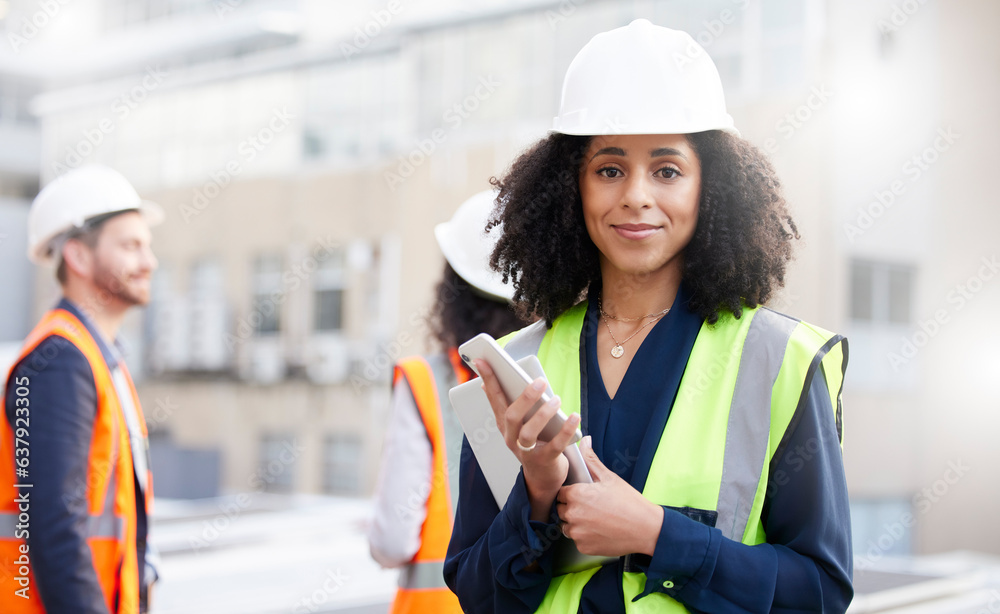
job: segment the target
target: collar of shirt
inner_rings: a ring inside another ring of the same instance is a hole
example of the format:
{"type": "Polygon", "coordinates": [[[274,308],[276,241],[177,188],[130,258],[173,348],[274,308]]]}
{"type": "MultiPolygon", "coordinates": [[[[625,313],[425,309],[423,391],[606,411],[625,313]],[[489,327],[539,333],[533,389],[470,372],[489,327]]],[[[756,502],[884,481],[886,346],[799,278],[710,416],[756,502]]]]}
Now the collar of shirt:
{"type": "Polygon", "coordinates": [[[96,342],[109,369],[113,371],[121,361],[124,353],[124,347],[115,339],[110,346],[107,341],[94,322],[74,303],[63,296],[55,308],[65,310],[72,314],[80,320],[96,342]]]}

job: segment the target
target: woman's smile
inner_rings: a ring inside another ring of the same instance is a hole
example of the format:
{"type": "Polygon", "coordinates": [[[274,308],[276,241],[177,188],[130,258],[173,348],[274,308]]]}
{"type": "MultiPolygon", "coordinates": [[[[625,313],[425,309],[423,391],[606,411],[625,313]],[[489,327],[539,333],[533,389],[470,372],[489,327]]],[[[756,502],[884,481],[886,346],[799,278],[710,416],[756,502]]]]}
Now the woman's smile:
{"type": "Polygon", "coordinates": [[[617,231],[620,236],[630,240],[639,241],[648,238],[658,231],[661,227],[648,224],[613,224],[612,227],[617,231]]]}

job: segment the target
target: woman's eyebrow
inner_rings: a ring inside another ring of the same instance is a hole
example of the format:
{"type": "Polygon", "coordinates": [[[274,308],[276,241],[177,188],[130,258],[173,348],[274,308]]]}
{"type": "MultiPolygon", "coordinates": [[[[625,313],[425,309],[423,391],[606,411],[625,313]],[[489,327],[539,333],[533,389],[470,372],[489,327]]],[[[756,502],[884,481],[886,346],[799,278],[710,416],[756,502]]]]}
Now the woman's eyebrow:
{"type": "Polygon", "coordinates": [[[688,159],[681,151],[674,148],[665,147],[651,150],[650,155],[652,158],[667,156],[678,156],[686,160],[688,159]]]}
{"type": "MultiPolygon", "coordinates": [[[[650,157],[654,158],[668,156],[677,156],[687,160],[686,155],[676,148],[668,147],[654,149],[650,151],[650,157]]],[[[606,147],[597,151],[591,158],[591,160],[601,155],[612,155],[624,157],[628,154],[624,149],[617,147],[606,147]]]]}
{"type": "Polygon", "coordinates": [[[591,161],[598,156],[603,154],[614,155],[623,157],[627,155],[625,150],[621,148],[617,147],[606,147],[597,151],[591,158],[591,161]]]}

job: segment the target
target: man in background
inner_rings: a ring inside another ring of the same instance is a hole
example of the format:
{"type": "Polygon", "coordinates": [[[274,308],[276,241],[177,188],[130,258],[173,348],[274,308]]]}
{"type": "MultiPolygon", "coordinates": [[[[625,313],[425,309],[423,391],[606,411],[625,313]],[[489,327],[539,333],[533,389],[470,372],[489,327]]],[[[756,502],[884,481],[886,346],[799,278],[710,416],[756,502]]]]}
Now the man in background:
{"type": "Polygon", "coordinates": [[[157,578],[147,550],[147,532],[153,495],[146,426],[137,395],[115,337],[129,309],[149,302],[151,277],[158,263],[150,248],[150,227],[164,218],[160,206],[142,200],[124,177],[108,167],[89,165],[73,170],[46,186],[34,200],[29,216],[29,258],[38,265],[55,264],[63,296],[29,334],[4,386],[5,419],[0,422],[0,609],[6,613],[130,614],[148,611],[148,587],[157,578]]]}

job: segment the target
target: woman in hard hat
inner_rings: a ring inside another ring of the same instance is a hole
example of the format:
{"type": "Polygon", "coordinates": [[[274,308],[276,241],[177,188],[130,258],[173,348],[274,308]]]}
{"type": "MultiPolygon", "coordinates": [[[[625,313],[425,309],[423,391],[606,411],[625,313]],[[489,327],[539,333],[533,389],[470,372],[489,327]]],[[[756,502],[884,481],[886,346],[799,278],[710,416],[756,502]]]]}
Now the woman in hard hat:
{"type": "Polygon", "coordinates": [[[436,289],[436,298],[428,323],[444,355],[404,358],[395,368],[391,419],[388,425],[369,540],[372,557],[384,567],[401,569],[399,588],[391,610],[395,614],[431,613],[436,614],[461,613],[457,599],[443,583],[441,567],[451,533],[453,512],[457,498],[458,461],[463,431],[447,397],[447,390],[473,377],[460,358],[456,347],[483,330],[499,337],[526,324],[510,307],[513,290],[487,264],[496,240],[483,234],[497,192],[490,190],[472,196],[460,206],[450,221],[435,226],[435,235],[446,260],[443,276],[436,289]]]}
{"type": "Polygon", "coordinates": [[[495,221],[504,226],[491,262],[515,283],[515,303],[544,320],[519,331],[510,347],[534,349],[558,397],[525,422],[524,416],[541,394],[536,386],[508,404],[487,364],[478,365],[506,443],[523,467],[503,509],[498,509],[474,455],[463,450],[461,495],[444,575],[467,612],[696,612],[845,611],[853,593],[849,508],[841,451],[840,393],[848,356],[844,338],[761,306],[783,282],[791,241],[798,237],[771,165],[757,148],[740,138],[726,109],[718,73],[705,52],[687,34],[640,21],[593,37],[569,66],[554,131],[522,155],[501,180],[495,221]],[[552,545],[565,536],[583,553],[615,558],[615,562],[561,574],[552,545]],[[562,453],[579,425],[587,436],[580,444],[594,483],[565,485],[568,464],[562,453]],[[537,436],[559,405],[571,418],[552,441],[540,441],[537,436]]]}

